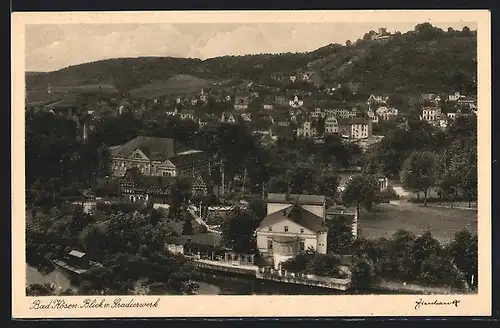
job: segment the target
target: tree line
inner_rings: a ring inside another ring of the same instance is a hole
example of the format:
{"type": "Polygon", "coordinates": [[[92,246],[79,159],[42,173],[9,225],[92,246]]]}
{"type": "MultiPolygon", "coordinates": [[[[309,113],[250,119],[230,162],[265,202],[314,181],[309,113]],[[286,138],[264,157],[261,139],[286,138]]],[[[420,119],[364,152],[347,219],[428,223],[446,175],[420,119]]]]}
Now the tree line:
{"type": "Polygon", "coordinates": [[[138,209],[130,206],[104,207],[94,213],[84,213],[80,207],[66,205],[57,210],[53,209],[51,213],[39,215],[34,225],[30,226],[26,232],[26,257],[27,263],[39,269],[54,270],[49,261],[65,257],[73,248],[86,252],[91,260],[101,263],[103,267],[90,268],[81,278],[73,279],[72,283],[79,287],[79,294],[129,295],[136,287],[139,281],[144,281],[147,290],[154,294],[189,294],[196,291],[197,285],[190,282],[197,273],[193,264],[184,256],[172,254],[165,250],[165,237],[177,233],[162,219],[162,215],[151,208],[138,209]]]}

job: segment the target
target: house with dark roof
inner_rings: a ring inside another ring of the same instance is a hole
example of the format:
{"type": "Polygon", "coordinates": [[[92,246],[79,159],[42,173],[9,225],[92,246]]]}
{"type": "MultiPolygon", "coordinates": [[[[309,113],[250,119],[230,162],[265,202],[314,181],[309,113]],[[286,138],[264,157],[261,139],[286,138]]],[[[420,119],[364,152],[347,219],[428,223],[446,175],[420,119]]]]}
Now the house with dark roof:
{"type": "Polygon", "coordinates": [[[364,139],[372,137],[372,120],[360,117],[353,117],[355,118],[345,119],[342,118],[338,119],[338,132],[340,136],[344,138],[355,139],[364,139]]]}
{"type": "Polygon", "coordinates": [[[171,176],[150,176],[141,174],[141,173],[137,167],[132,167],[126,171],[125,175],[121,178],[120,185],[120,190],[122,195],[127,201],[134,202],[143,202],[152,201],[156,203],[161,203],[163,204],[168,202],[168,196],[170,193],[170,188],[175,178],[171,176]]]}
{"type": "Polygon", "coordinates": [[[257,248],[263,255],[272,256],[275,268],[279,269],[282,263],[293,257],[298,253],[312,248],[318,253],[325,254],[327,250],[327,229],[325,223],[326,212],[325,209],[325,196],[315,195],[281,194],[268,194],[267,201],[267,214],[260,224],[256,231],[257,239],[257,248]]]}
{"type": "Polygon", "coordinates": [[[240,92],[236,94],[234,100],[234,110],[243,110],[247,109],[250,102],[250,94],[249,94],[245,92],[240,92]]]}

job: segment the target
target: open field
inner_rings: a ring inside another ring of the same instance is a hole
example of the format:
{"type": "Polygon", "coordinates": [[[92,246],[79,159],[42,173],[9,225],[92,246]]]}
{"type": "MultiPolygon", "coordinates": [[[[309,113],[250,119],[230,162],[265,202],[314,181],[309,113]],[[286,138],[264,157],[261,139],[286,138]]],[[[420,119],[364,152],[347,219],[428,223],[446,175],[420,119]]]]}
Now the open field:
{"type": "Polygon", "coordinates": [[[107,94],[114,93],[118,92],[114,85],[108,84],[82,84],[80,85],[67,85],[51,86],[51,93],[49,94],[46,89],[28,89],[26,92],[26,99],[27,103],[32,103],[48,101],[65,98],[73,96],[74,97],[80,94],[85,93],[103,93],[107,94]]]}
{"type": "Polygon", "coordinates": [[[135,97],[153,98],[168,95],[180,95],[199,94],[202,88],[208,88],[214,85],[213,81],[202,79],[189,75],[178,75],[164,81],[154,81],[151,83],[143,85],[130,91],[131,94],[135,97]]]}
{"type": "Polygon", "coordinates": [[[464,228],[473,233],[477,233],[477,211],[431,207],[424,207],[418,204],[404,202],[397,204],[381,204],[377,206],[372,213],[362,210],[360,214],[359,226],[362,236],[372,239],[383,237],[389,237],[399,229],[407,230],[418,235],[429,229],[435,238],[445,243],[451,240],[456,232],[464,228]]]}

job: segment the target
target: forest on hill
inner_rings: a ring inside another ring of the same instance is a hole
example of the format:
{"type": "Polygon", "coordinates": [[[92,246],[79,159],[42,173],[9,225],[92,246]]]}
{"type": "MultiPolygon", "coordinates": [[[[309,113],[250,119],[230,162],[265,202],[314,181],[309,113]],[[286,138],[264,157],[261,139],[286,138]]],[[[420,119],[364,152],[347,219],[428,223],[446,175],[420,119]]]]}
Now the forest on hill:
{"type": "Polygon", "coordinates": [[[189,58],[157,57],[123,58],[111,59],[71,66],[57,71],[45,73],[33,72],[26,73],[27,90],[44,89],[48,86],[113,85],[119,92],[127,92],[150,84],[168,80],[180,74],[187,74],[198,78],[212,81],[237,78],[257,81],[276,72],[284,73],[309,68],[321,75],[324,81],[337,83],[354,82],[363,84],[368,92],[408,93],[417,92],[444,92],[459,91],[465,93],[475,93],[477,72],[477,32],[465,27],[460,31],[449,28],[446,32],[427,23],[416,25],[414,30],[402,34],[398,32],[383,42],[371,40],[372,31],[367,32],[363,38],[352,42],[348,40],[345,45],[330,44],[310,52],[298,53],[265,54],[236,56],[223,56],[205,60],[189,58]]]}

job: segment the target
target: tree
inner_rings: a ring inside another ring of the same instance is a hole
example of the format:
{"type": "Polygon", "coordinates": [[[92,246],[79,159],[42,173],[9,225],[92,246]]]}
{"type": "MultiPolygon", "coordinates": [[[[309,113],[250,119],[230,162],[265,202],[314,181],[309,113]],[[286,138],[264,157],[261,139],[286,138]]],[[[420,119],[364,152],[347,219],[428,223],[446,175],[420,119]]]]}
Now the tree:
{"type": "Polygon", "coordinates": [[[82,231],[80,235],[80,241],[81,245],[86,252],[92,255],[97,253],[99,250],[99,242],[101,235],[99,228],[95,225],[91,224],[86,226],[82,231]]]}
{"type": "Polygon", "coordinates": [[[378,197],[379,189],[378,182],[373,175],[367,175],[357,174],[351,177],[346,187],[342,193],[342,198],[345,203],[349,205],[353,204],[356,206],[357,216],[359,220],[360,214],[360,205],[363,205],[367,210],[371,210],[374,203],[378,197]]]}
{"type": "Polygon", "coordinates": [[[224,222],[222,226],[223,238],[226,243],[236,252],[241,253],[250,253],[254,252],[256,248],[255,231],[260,224],[260,220],[252,211],[238,208],[235,208],[229,216],[224,222]]]}
{"type": "Polygon", "coordinates": [[[281,267],[285,270],[296,273],[308,273],[309,266],[315,256],[315,252],[312,250],[307,250],[299,253],[294,256],[281,264],[281,267]]]}
{"type": "Polygon", "coordinates": [[[50,296],[54,295],[55,289],[51,284],[42,284],[44,285],[36,284],[30,284],[26,289],[26,295],[29,296],[50,296]]]}
{"type": "Polygon", "coordinates": [[[150,223],[154,226],[155,226],[161,221],[162,215],[160,211],[156,209],[152,209],[149,214],[150,223]]]}
{"type": "Polygon", "coordinates": [[[340,259],[337,255],[331,254],[322,254],[316,253],[308,264],[307,271],[319,276],[328,277],[338,277],[340,272],[339,271],[340,259]]]}
{"type": "Polygon", "coordinates": [[[353,229],[353,218],[349,215],[336,215],[335,217],[328,220],[326,222],[328,228],[327,239],[327,252],[334,254],[350,254],[354,240],[353,229]]]}
{"type": "Polygon", "coordinates": [[[435,255],[440,256],[442,252],[442,247],[439,241],[434,238],[433,237],[430,231],[426,231],[425,233],[415,239],[411,247],[410,253],[412,254],[413,262],[413,267],[416,272],[421,272],[422,263],[432,254],[435,255]]]}
{"type": "Polygon", "coordinates": [[[251,199],[248,205],[248,210],[252,211],[256,216],[259,219],[263,219],[267,214],[267,205],[265,201],[259,198],[259,199],[251,199]]]}
{"type": "Polygon", "coordinates": [[[187,179],[180,178],[176,178],[172,184],[170,188],[169,202],[170,200],[169,216],[174,216],[179,214],[182,207],[184,205],[188,202],[191,194],[191,187],[187,179]]]}
{"type": "Polygon", "coordinates": [[[339,184],[339,177],[335,174],[325,174],[320,177],[318,183],[318,190],[320,194],[324,195],[328,198],[330,199],[334,199],[336,195],[338,186],[339,184]]]}
{"type": "Polygon", "coordinates": [[[422,152],[416,151],[411,153],[409,157],[405,161],[400,176],[401,182],[406,188],[419,192],[423,192],[424,196],[424,206],[427,206],[427,198],[430,188],[436,184],[437,180],[437,157],[435,153],[424,151],[422,152]]]}
{"type": "Polygon", "coordinates": [[[478,268],[478,252],[477,235],[473,235],[465,229],[463,229],[455,234],[453,241],[448,247],[448,252],[453,259],[457,267],[465,274],[467,281],[471,282],[475,286],[477,286],[478,268]],[[475,278],[473,281],[473,275],[475,278]]]}
{"type": "Polygon", "coordinates": [[[376,32],[372,30],[371,30],[363,36],[363,40],[368,41],[366,40],[371,40],[372,36],[376,34],[376,32]]]}
{"type": "Polygon", "coordinates": [[[368,259],[363,257],[357,260],[354,265],[352,271],[352,277],[351,284],[354,289],[359,290],[370,288],[374,281],[376,277],[375,270],[373,262],[368,259]]]}
{"type": "Polygon", "coordinates": [[[303,193],[315,193],[316,185],[317,187],[316,181],[317,173],[315,167],[308,163],[301,162],[297,164],[290,172],[289,180],[292,193],[302,194],[303,193]]]}
{"type": "Polygon", "coordinates": [[[469,27],[465,26],[464,26],[461,32],[461,36],[466,36],[466,37],[471,35],[471,31],[469,27]]]}
{"type": "Polygon", "coordinates": [[[186,219],[184,222],[182,230],[182,234],[185,235],[193,235],[193,226],[190,220],[186,219]]]}
{"type": "Polygon", "coordinates": [[[457,183],[457,186],[462,192],[469,202],[468,206],[471,207],[471,201],[477,198],[478,185],[477,174],[477,147],[475,142],[465,142],[459,151],[454,153],[450,165],[450,169],[455,175],[457,183]]]}

